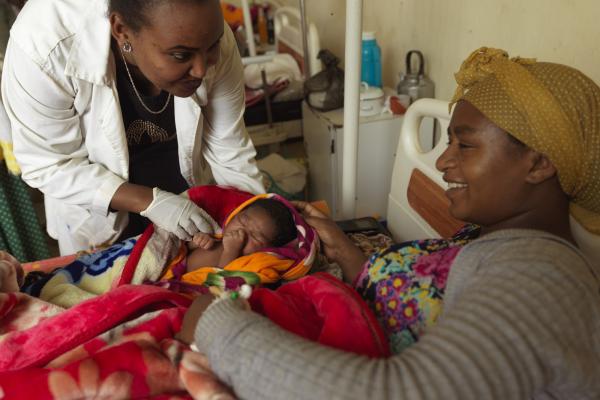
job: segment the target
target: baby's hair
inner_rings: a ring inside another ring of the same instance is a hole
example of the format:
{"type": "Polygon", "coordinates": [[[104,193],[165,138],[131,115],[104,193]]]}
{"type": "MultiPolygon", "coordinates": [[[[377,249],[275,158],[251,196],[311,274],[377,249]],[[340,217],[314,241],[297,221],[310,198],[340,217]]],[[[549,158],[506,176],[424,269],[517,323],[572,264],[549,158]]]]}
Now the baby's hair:
{"type": "Polygon", "coordinates": [[[249,209],[256,207],[266,211],[268,215],[274,222],[276,229],[275,237],[272,242],[272,247],[280,247],[285,245],[297,237],[297,229],[291,212],[287,206],[281,202],[273,199],[263,198],[255,201],[246,208],[249,209]]]}

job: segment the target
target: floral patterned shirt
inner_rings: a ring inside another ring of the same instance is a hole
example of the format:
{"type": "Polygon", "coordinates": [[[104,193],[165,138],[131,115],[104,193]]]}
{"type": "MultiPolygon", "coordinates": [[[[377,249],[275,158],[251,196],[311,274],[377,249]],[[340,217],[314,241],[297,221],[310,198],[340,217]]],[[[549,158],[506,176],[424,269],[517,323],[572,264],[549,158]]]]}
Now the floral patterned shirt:
{"type": "Polygon", "coordinates": [[[480,228],[475,225],[466,225],[450,239],[431,239],[411,241],[393,245],[373,255],[366,263],[354,284],[355,288],[376,314],[390,342],[390,346],[393,354],[398,354],[417,341],[427,328],[435,323],[441,311],[443,296],[450,267],[455,257],[464,245],[479,236],[480,228]]]}

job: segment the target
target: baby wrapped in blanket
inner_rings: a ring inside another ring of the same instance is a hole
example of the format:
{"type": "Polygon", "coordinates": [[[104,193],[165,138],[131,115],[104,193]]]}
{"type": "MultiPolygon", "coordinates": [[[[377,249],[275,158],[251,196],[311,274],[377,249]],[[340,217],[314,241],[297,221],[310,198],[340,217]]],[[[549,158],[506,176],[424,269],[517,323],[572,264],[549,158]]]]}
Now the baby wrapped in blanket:
{"type": "Polygon", "coordinates": [[[296,279],[307,274],[314,260],[318,244],[316,233],[304,221],[295,208],[284,199],[274,194],[265,194],[257,196],[231,188],[209,185],[189,189],[187,195],[210,214],[223,229],[223,240],[200,235],[190,244],[192,249],[173,235],[151,226],[140,236],[123,241],[103,250],[81,256],[76,261],[24,286],[22,291],[63,307],[69,307],[125,284],[151,283],[181,292],[203,291],[206,285],[228,289],[237,287],[245,283],[253,285],[296,279]],[[259,221],[260,226],[247,227],[249,216],[251,224],[259,221]],[[283,215],[286,222],[277,220],[283,215]],[[271,209],[279,210],[272,214],[271,209]]]}
{"type": "Polygon", "coordinates": [[[242,278],[251,284],[276,282],[281,279],[290,280],[297,279],[307,273],[313,261],[316,248],[316,235],[291,204],[277,194],[266,194],[254,196],[233,189],[211,186],[204,186],[193,189],[189,194],[191,198],[201,205],[223,228],[223,234],[212,235],[201,233],[197,234],[189,244],[187,254],[182,253],[172,261],[161,281],[168,282],[175,280],[174,285],[180,288],[186,284],[196,285],[205,283],[207,278],[210,285],[218,284],[218,279],[225,276],[242,278]],[[205,199],[222,199],[227,198],[232,199],[232,203],[242,203],[230,212],[230,205],[216,204],[205,199]],[[205,196],[205,190],[222,192],[217,196],[205,196]]]}
{"type": "Polygon", "coordinates": [[[223,268],[239,257],[254,254],[265,248],[274,247],[281,247],[297,238],[297,230],[290,211],[282,202],[269,198],[258,198],[230,218],[221,235],[213,235],[200,232],[196,234],[188,245],[190,252],[187,257],[187,271],[191,272],[205,266],[214,266],[223,268]],[[221,242],[215,238],[222,238],[221,242]]]}

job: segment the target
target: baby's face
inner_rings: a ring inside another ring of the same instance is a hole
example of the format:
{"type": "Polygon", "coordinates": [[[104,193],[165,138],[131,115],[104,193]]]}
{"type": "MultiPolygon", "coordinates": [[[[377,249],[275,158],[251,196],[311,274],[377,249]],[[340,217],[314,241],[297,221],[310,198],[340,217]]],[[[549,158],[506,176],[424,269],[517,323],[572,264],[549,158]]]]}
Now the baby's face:
{"type": "Polygon", "coordinates": [[[231,231],[240,230],[244,231],[246,237],[246,241],[242,250],[242,254],[246,255],[254,253],[261,249],[271,246],[276,234],[276,227],[274,222],[266,211],[258,207],[253,207],[242,211],[233,218],[224,229],[224,234],[231,231]]]}

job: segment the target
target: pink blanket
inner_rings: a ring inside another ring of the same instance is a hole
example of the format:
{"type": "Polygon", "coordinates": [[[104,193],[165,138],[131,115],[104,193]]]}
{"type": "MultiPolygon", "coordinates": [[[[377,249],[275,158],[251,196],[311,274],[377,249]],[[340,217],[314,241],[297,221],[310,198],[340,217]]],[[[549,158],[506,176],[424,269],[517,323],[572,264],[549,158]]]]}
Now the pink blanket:
{"type": "MultiPolygon", "coordinates": [[[[174,395],[186,398],[210,398],[217,395],[222,399],[232,398],[234,394],[211,373],[205,358],[174,339],[174,334],[180,329],[184,312],[191,302],[187,297],[155,286],[137,285],[124,285],[106,294],[96,297],[66,310],[20,293],[0,294],[0,398],[33,398],[37,399],[105,397],[110,398],[166,398],[174,395]]],[[[389,349],[382,332],[366,305],[351,288],[327,274],[315,274],[285,285],[276,291],[257,289],[251,300],[252,307],[284,328],[311,340],[344,350],[375,357],[388,356],[389,349]]]]}
{"type": "Polygon", "coordinates": [[[50,399],[99,397],[116,398],[145,398],[166,395],[176,395],[197,398],[219,394],[227,398],[233,398],[228,388],[221,384],[209,369],[204,358],[172,338],[180,328],[183,316],[190,300],[178,294],[154,287],[127,285],[64,311],[23,294],[0,294],[1,339],[0,344],[0,393],[6,398],[50,399]]]}

